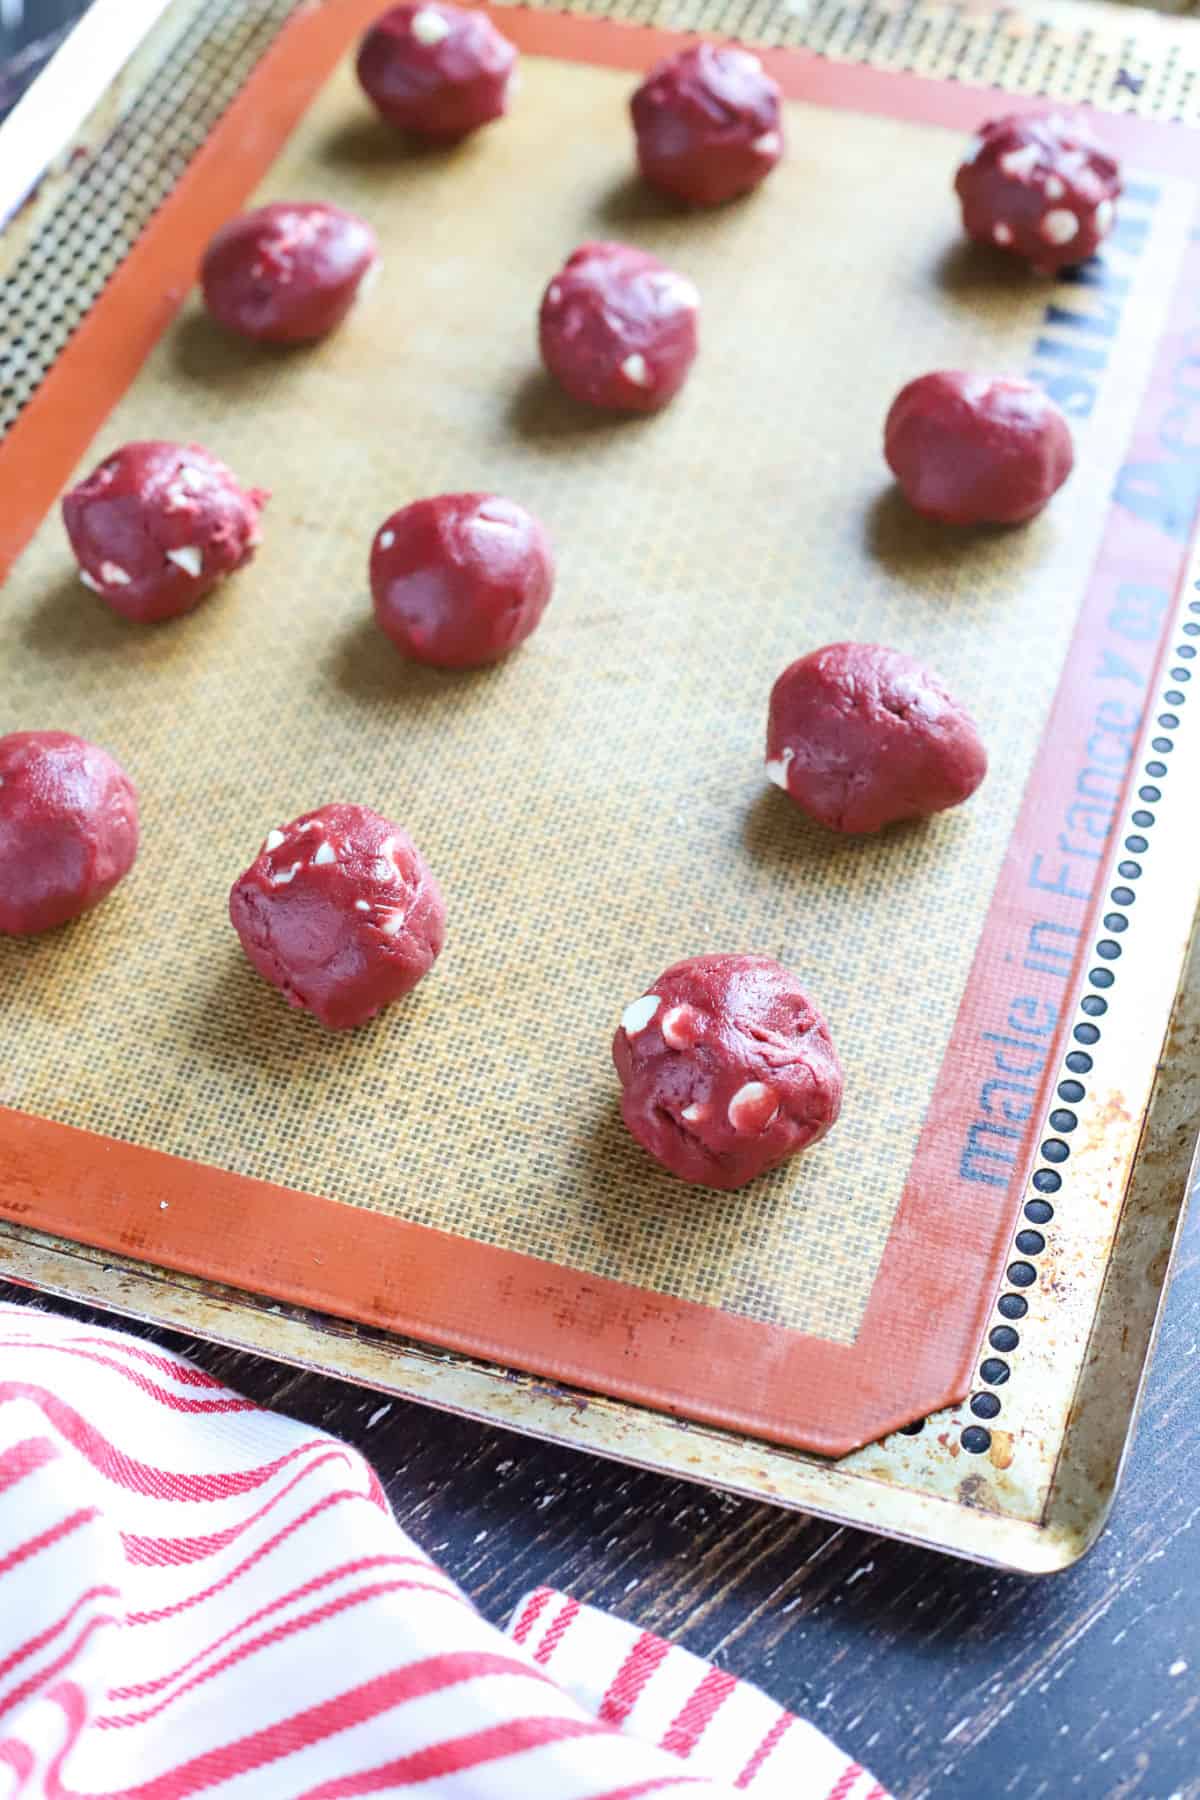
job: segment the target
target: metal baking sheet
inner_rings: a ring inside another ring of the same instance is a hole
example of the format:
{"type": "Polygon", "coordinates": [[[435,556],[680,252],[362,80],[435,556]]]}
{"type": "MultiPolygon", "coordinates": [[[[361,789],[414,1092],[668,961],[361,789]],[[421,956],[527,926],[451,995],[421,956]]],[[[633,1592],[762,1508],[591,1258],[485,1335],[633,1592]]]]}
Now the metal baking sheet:
{"type": "MultiPolygon", "coordinates": [[[[290,497],[284,554],[262,573],[262,600],[200,614],[174,652],[113,635],[66,585],[53,529],[41,532],[13,576],[23,701],[70,692],[77,726],[115,745],[114,730],[138,707],[152,805],[173,831],[174,866],[143,892],[163,935],[141,944],[134,1022],[105,976],[122,925],[114,904],[83,962],[64,941],[34,964],[18,950],[5,971],[24,1010],[9,1101],[40,1118],[102,1131],[110,1150],[91,1168],[89,1234],[295,1299],[298,1264],[231,1268],[212,1246],[225,1235],[205,1183],[189,1170],[179,1205],[131,1195],[126,1140],[341,1203],[308,1222],[333,1230],[341,1269],[363,1269],[359,1214],[504,1255],[535,1253],[547,1271],[541,1292],[522,1293],[535,1351],[444,1329],[427,1333],[693,1412],[722,1417],[721,1405],[590,1364],[612,1285],[643,1297],[635,1334],[655,1354],[654,1322],[704,1312],[699,1343],[723,1349],[726,1378],[760,1370],[779,1333],[804,1340],[801,1364],[841,1369],[841,1442],[768,1391],[731,1422],[825,1448],[860,1441],[967,1386],[1105,890],[1098,832],[1070,830],[1123,814],[1139,699],[1191,615],[1174,615],[1187,542],[1155,515],[1154,463],[1142,457],[1178,398],[1170,390],[1188,320],[1172,310],[1194,204],[1166,134],[1128,130],[1137,164],[1124,240],[1099,278],[1032,295],[1028,285],[985,279],[956,259],[936,216],[899,242],[872,214],[868,256],[840,241],[819,208],[869,193],[882,161],[916,198],[944,177],[975,96],[882,80],[796,105],[760,314],[727,297],[772,214],[760,205],[702,229],[646,207],[624,177],[624,141],[613,129],[630,71],[662,45],[637,33],[581,38],[562,20],[529,60],[529,129],[563,112],[579,161],[540,216],[503,218],[505,190],[536,150],[513,128],[484,164],[412,169],[364,128],[343,69],[292,133],[267,192],[315,190],[367,211],[388,202],[389,264],[435,219],[434,306],[405,319],[395,398],[418,424],[393,458],[356,447],[357,385],[372,366],[370,320],[303,370],[248,365],[189,309],[167,331],[106,428],[103,444],[149,433],[167,409],[188,418],[172,433],[204,440],[290,497]],[[511,871],[468,810],[432,804],[437,794],[475,792],[484,816],[506,824],[524,891],[539,896],[548,955],[529,963],[504,935],[480,929],[440,1001],[451,1047],[420,1070],[421,1125],[402,1098],[413,1086],[410,1046],[436,1015],[417,1009],[382,1048],[378,1034],[332,1067],[328,1049],[244,981],[206,914],[161,984],[180,883],[208,895],[257,804],[286,814],[338,744],[339,771],[413,796],[403,815],[444,871],[456,860],[467,907],[511,871]],[[859,1110],[847,1116],[858,1179],[811,1158],[806,1176],[746,1203],[693,1205],[647,1173],[601,1109],[586,1111],[587,1138],[546,1129],[567,1100],[599,1095],[607,1021],[582,1043],[579,1023],[640,956],[638,983],[678,950],[677,932],[750,932],[804,969],[846,1021],[859,1110]],[[801,633],[910,636],[988,719],[1002,769],[994,807],[861,855],[829,851],[739,771],[753,767],[759,710],[747,698],[801,633]],[[354,526],[416,492],[459,484],[451,472],[484,445],[488,467],[579,545],[552,657],[466,694],[405,678],[400,692],[360,629],[361,574],[354,526]],[[1082,472],[1050,531],[947,549],[902,518],[861,453],[897,380],[931,362],[988,356],[1040,365],[1078,409],[1082,472]],[[707,410],[665,418],[658,436],[582,430],[531,375],[520,294],[602,215],[700,278],[718,307],[707,410]],[[774,470],[798,399],[779,384],[768,352],[772,322],[800,292],[803,261],[778,253],[783,223],[799,241],[839,242],[826,312],[809,315],[813,341],[871,345],[870,368],[832,394],[804,390],[805,413],[829,453],[809,480],[811,512],[785,518],[835,606],[792,579],[781,515],[796,490],[774,470]],[[174,730],[184,688],[198,720],[236,688],[262,643],[293,638],[289,679],[257,701],[286,722],[287,758],[230,778],[215,714],[190,737],[174,730]],[[529,719],[557,722],[591,675],[595,720],[578,704],[540,819],[579,813],[567,886],[518,784],[529,719]],[[519,247],[483,312],[457,318],[475,204],[519,247]],[[946,1320],[911,1322],[914,1295],[935,1293],[965,1228],[974,1291],[944,1294],[952,1344],[938,1368],[917,1364],[946,1320]],[[621,680],[629,666],[624,634],[660,684],[678,672],[660,754],[622,763],[623,743],[654,700],[653,681],[621,680]],[[334,477],[305,485],[305,461],[281,448],[319,404],[334,477]],[[299,1125],[331,1094],[356,1120],[358,1154],[299,1125]],[[611,866],[655,872],[640,925],[612,907],[611,866]],[[553,1069],[519,1054],[538,1018],[562,1029],[566,1048],[553,1069]],[[717,495],[697,446],[717,440],[746,479],[717,495]],[[753,586],[758,638],[750,649],[720,571],[753,586]],[[471,1141],[481,1093],[509,1081],[508,1110],[471,1141]],[[897,1182],[914,1155],[926,1175],[959,1179],[934,1209],[923,1183],[897,1182]],[[678,516],[679,470],[705,496],[702,530],[678,516]],[[493,767],[481,780],[478,738],[446,722],[490,718],[493,767]],[[566,1322],[546,1282],[601,1296],[566,1322]],[[729,672],[714,695],[693,650],[706,641],[729,672]],[[1110,326],[1102,368],[1063,356],[1110,326]],[[619,595],[607,662],[593,615],[619,595]],[[821,630],[854,603],[874,629],[821,630]],[[198,845],[179,797],[202,806],[206,831],[198,845]],[[607,765],[593,753],[606,723],[620,741],[607,765]],[[277,476],[252,465],[255,447],[270,442],[277,476]],[[231,393],[253,391],[255,412],[233,416],[231,393]],[[757,570],[738,565],[743,541],[761,548],[757,570]],[[1131,483],[1106,515],[1095,496],[1131,483]],[[1006,986],[1002,966],[1017,959],[1022,979],[1006,986]]],[[[1111,990],[1085,982],[1110,1011],[1069,1149],[1068,1189],[1094,1177],[1122,1192],[1185,944],[1196,875],[1170,828],[1188,737],[1176,729],[1155,806],[1155,846],[1115,937],[1119,979],[1111,990]],[[1121,998],[1136,992],[1146,1029],[1121,1029],[1121,998]],[[1158,990],[1135,985],[1139,947],[1154,955],[1158,990]]],[[[64,1167],[90,1153],[74,1136],[12,1122],[5,1212],[57,1224],[64,1167]]],[[[392,1325],[407,1322],[395,1296],[299,1273],[305,1294],[392,1325]]],[[[948,1457],[984,1438],[992,1481],[1006,1485],[1004,1424],[966,1424],[950,1437],[948,1457]]],[[[805,88],[806,65],[786,64],[790,92],[805,88]]]]}

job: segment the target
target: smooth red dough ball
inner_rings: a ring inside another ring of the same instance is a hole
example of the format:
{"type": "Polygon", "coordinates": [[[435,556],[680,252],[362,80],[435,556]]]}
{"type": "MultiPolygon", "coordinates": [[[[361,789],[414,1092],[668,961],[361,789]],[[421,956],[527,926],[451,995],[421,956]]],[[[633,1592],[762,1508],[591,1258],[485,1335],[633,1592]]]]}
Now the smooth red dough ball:
{"type": "Polygon", "coordinates": [[[413,988],[431,968],[444,942],[445,907],[436,879],[406,832],[366,807],[335,803],[307,814],[268,835],[257,859],[234,884],[229,899],[230,916],[250,963],[297,1008],[308,1011],[330,1029],[357,1027],[413,988]]]}
{"type": "Polygon", "coordinates": [[[617,243],[593,242],[580,246],[546,288],[540,309],[538,341],[546,368],[571,397],[600,409],[647,414],[666,404],[681,387],[696,356],[699,297],[693,283],[644,252],[617,243]]]}
{"type": "Polygon", "coordinates": [[[1093,256],[1112,226],[1122,185],[1119,164],[1079,122],[1054,113],[1024,117],[1009,115],[985,124],[954,179],[967,235],[974,240],[998,246],[1028,260],[1038,272],[1046,273],[1082,262],[1093,256]]]}
{"type": "Polygon", "coordinates": [[[931,672],[903,653],[870,644],[840,643],[815,651],[791,664],[776,680],[770,697],[766,753],[766,774],[804,811],[832,830],[852,834],[873,833],[890,824],[939,812],[964,802],[981,784],[987,769],[987,755],[972,718],[931,672]]]}
{"type": "Polygon", "coordinates": [[[23,935],[43,932],[74,919],[106,897],[134,864],[139,838],[137,795],[125,771],[102,749],[64,731],[30,731],[0,737],[0,934],[23,935]]]}
{"type": "Polygon", "coordinates": [[[958,371],[929,373],[905,385],[892,404],[884,428],[885,458],[910,504],[921,514],[936,521],[958,525],[1011,525],[1026,522],[1039,512],[1070,475],[1075,457],[1067,418],[1039,387],[1019,377],[984,377],[958,371]]]}
{"type": "Polygon", "coordinates": [[[248,563],[260,541],[260,514],[269,496],[264,489],[244,489],[227,466],[198,445],[152,441],[131,443],[119,448],[62,499],[63,519],[83,582],[121,616],[140,622],[160,621],[190,611],[228,575],[248,563]]]}
{"type": "Polygon", "coordinates": [[[377,623],[402,652],[415,660],[447,668],[466,668],[493,662],[509,653],[535,629],[551,596],[554,579],[553,555],[545,531],[534,517],[507,498],[469,492],[420,500],[389,516],[375,536],[370,557],[370,580],[377,623]]]}
{"type": "Polygon", "coordinates": [[[357,59],[357,76],[365,93],[386,121],[431,142],[454,143],[506,112],[518,53],[483,12],[427,0],[423,3],[396,6],[376,20],[362,40],[357,59]]]}
{"type": "Polygon", "coordinates": [[[824,1019],[791,973],[768,957],[753,955],[706,955],[679,962],[661,974],[651,991],[626,1007],[613,1042],[613,1056],[622,1087],[621,1113],[632,1135],[660,1164],[689,1183],[724,1189],[737,1188],[822,1138],[839,1117],[843,1074],[824,1019]]]}
{"type": "Polygon", "coordinates": [[[756,188],[780,159],[784,148],[779,88],[755,55],[740,49],[703,43],[681,51],[658,64],[630,99],[640,172],[653,187],[695,205],[714,206],[756,188]]]}
{"type": "Polygon", "coordinates": [[[204,255],[200,280],[208,311],[222,325],[252,340],[284,344],[304,343],[323,337],[339,325],[358,297],[363,280],[378,261],[378,243],[372,228],[362,219],[333,205],[315,203],[273,203],[233,218],[215,234],[204,255]]]}

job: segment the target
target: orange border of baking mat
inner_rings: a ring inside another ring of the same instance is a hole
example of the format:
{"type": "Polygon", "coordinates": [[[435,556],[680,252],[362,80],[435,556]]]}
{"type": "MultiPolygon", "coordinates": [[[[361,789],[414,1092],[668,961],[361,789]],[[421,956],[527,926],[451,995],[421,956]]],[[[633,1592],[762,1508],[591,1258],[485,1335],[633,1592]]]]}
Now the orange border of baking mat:
{"type": "MultiPolygon", "coordinates": [[[[210,1167],[0,1107],[0,1215],[19,1224],[758,1436],[837,1455],[962,1396],[1006,1254],[1020,1191],[1020,1161],[1002,1199],[959,1180],[953,1122],[960,1120],[965,1052],[996,1000],[995,972],[1027,922],[1016,900],[1024,882],[1011,852],[992,903],[929,1114],[855,1344],[840,1345],[210,1167]]],[[[380,0],[341,0],[295,15],[256,69],[66,347],[0,448],[0,580],[36,529],[98,428],[176,312],[193,279],[198,247],[245,200],[352,38],[379,10],[380,0]]],[[[993,105],[992,91],[826,61],[800,50],[763,53],[789,98],[971,130],[993,105]]],[[[592,19],[503,8],[498,22],[525,51],[638,71],[685,40],[679,35],[592,19]]],[[[1048,723],[1012,846],[1026,853],[1062,806],[1070,758],[1057,752],[1087,725],[1087,696],[1064,680],[1048,723]]],[[[1112,572],[1139,572],[1166,554],[1157,538],[1114,513],[1070,656],[1096,637],[1112,572]]],[[[1105,119],[1106,135],[1147,169],[1175,173],[1195,139],[1168,125],[1117,114],[1105,119]]],[[[1005,95],[1007,110],[1030,110],[1037,100],[1005,95]]],[[[1046,977],[1038,992],[1061,1001],[1064,987],[1046,977]]],[[[1058,1043],[1048,1044],[1045,1068],[1053,1069],[1058,1043]]]]}

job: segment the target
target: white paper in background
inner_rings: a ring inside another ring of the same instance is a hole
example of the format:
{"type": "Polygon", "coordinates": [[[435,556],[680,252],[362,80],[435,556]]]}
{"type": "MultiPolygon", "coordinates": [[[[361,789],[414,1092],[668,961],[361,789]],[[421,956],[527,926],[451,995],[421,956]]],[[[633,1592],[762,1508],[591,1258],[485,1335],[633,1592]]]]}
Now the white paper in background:
{"type": "MultiPolygon", "coordinates": [[[[0,127],[0,224],[4,223],[16,210],[67,143],[168,5],[171,0],[96,0],[0,127]]],[[[24,0],[0,0],[0,23],[16,27],[21,21],[24,0]]]]}

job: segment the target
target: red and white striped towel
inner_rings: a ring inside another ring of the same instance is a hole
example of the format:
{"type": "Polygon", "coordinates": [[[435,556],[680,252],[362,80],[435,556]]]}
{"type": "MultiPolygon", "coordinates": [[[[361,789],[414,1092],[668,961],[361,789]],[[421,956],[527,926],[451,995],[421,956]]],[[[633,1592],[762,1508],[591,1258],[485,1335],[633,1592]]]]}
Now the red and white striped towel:
{"type": "Polygon", "coordinates": [[[16,1306],[0,1305],[0,1795],[6,1800],[182,1800],[194,1794],[228,1800],[328,1800],[413,1791],[450,1800],[630,1800],[677,1791],[708,1800],[740,1794],[781,1800],[887,1800],[882,1787],[818,1733],[749,1686],[680,1649],[545,1588],[520,1605],[507,1638],[487,1623],[448,1578],[397,1526],[373,1469],[346,1444],[246,1402],[187,1361],[124,1336],[16,1306]]]}

